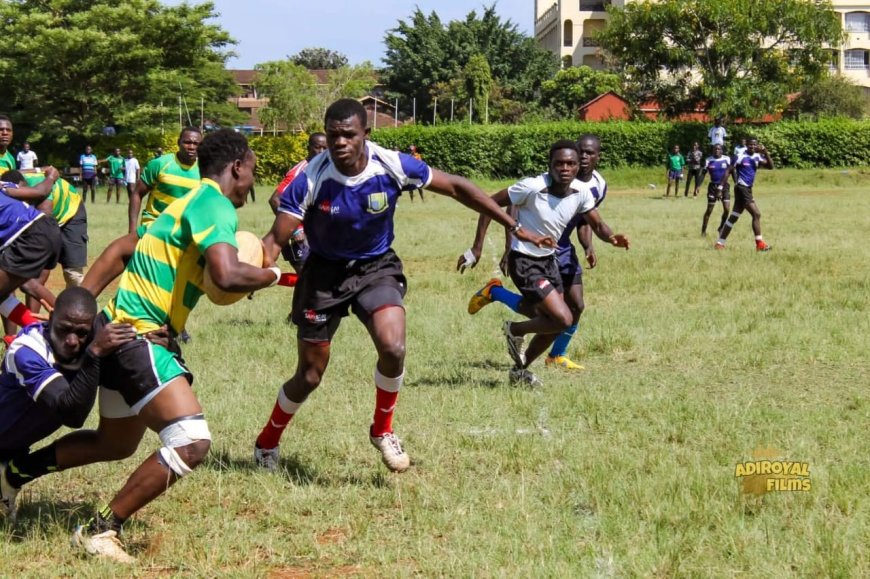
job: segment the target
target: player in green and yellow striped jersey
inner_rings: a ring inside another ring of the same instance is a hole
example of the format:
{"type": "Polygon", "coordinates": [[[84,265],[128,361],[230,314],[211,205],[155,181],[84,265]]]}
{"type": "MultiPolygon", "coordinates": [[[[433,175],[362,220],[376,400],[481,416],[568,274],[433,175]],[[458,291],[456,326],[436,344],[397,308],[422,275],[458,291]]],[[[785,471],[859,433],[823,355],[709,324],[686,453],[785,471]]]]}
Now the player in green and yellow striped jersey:
{"type": "Polygon", "coordinates": [[[197,163],[197,147],[203,139],[200,130],[194,127],[187,127],[181,131],[178,141],[179,149],[177,153],[166,154],[151,160],[143,169],[133,194],[129,198],[128,215],[129,233],[135,232],[143,197],[149,196],[146,206],[142,214],[140,224],[148,226],[174,201],[185,195],[189,191],[199,186],[200,173],[197,163]]]}

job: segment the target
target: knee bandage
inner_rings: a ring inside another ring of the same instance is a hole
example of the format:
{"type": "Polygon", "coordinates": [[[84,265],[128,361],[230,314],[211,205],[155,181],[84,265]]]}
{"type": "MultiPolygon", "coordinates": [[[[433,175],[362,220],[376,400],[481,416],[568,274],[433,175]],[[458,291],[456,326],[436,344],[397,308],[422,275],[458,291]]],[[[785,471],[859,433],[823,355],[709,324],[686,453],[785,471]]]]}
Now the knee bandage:
{"type": "Polygon", "coordinates": [[[200,415],[196,417],[186,418],[171,424],[160,431],[159,437],[164,446],[158,450],[158,457],[164,465],[180,477],[184,476],[192,472],[192,468],[183,460],[176,450],[202,440],[211,440],[211,435],[206,420],[200,415]]]}
{"type": "Polygon", "coordinates": [[[75,267],[73,268],[63,268],[63,275],[67,288],[72,287],[77,287],[81,285],[84,278],[83,267],[75,267]]]}

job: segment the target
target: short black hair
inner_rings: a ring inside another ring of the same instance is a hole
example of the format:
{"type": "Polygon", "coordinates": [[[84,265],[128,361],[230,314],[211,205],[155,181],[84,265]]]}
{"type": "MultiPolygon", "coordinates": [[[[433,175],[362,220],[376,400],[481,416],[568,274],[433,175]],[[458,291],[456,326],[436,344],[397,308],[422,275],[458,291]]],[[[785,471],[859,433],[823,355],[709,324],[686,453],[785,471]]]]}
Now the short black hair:
{"type": "Polygon", "coordinates": [[[245,136],[230,129],[220,129],[207,135],[197,147],[197,155],[201,176],[217,176],[228,165],[237,160],[244,160],[251,149],[245,136]]]}
{"type": "Polygon", "coordinates": [[[315,139],[322,137],[322,138],[326,138],[326,137],[325,133],[321,132],[314,132],[309,136],[308,141],[308,145],[313,145],[315,141],[315,139]]]}
{"type": "Polygon", "coordinates": [[[12,120],[6,115],[0,115],[0,121],[6,121],[12,124],[12,120]]]}
{"type": "Polygon", "coordinates": [[[367,115],[365,107],[356,99],[344,98],[336,101],[327,108],[324,119],[324,126],[331,120],[340,121],[348,119],[355,116],[359,119],[362,127],[366,129],[367,123],[367,115]]]}
{"type": "Polygon", "coordinates": [[[580,136],[576,142],[579,149],[580,143],[585,140],[592,140],[596,145],[600,152],[601,147],[601,143],[600,138],[598,135],[590,133],[585,133],[580,136]]]}
{"type": "Polygon", "coordinates": [[[86,289],[82,287],[70,287],[62,291],[56,298],[54,309],[54,313],[59,315],[68,311],[78,311],[90,315],[96,315],[98,308],[96,298],[86,289]]]}
{"type": "Polygon", "coordinates": [[[192,126],[186,126],[180,131],[179,135],[179,139],[180,141],[184,133],[193,132],[201,135],[202,134],[202,130],[198,127],[192,126]]]}
{"type": "Polygon", "coordinates": [[[579,158],[579,152],[578,148],[577,143],[571,140],[567,139],[560,139],[551,145],[549,153],[549,160],[552,161],[553,157],[557,151],[567,149],[574,151],[579,158]]]}
{"type": "Polygon", "coordinates": [[[17,170],[9,170],[0,175],[0,181],[10,183],[14,183],[18,184],[25,180],[21,172],[17,170]]]}

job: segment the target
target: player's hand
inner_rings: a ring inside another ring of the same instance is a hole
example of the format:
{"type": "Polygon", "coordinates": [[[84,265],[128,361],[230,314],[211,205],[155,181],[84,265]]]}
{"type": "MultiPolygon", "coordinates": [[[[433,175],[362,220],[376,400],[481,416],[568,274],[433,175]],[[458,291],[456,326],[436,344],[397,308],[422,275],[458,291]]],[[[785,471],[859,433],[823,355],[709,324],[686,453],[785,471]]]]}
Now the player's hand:
{"type": "Polygon", "coordinates": [[[112,353],[122,345],[136,338],[136,330],[131,324],[122,324],[110,323],[99,329],[89,347],[92,354],[97,357],[103,357],[112,353]]]}
{"type": "Polygon", "coordinates": [[[509,272],[508,262],[509,250],[506,250],[503,254],[499,262],[499,268],[503,275],[508,276],[509,272]]]}
{"type": "Polygon", "coordinates": [[[143,337],[153,344],[161,346],[165,348],[169,348],[171,337],[168,326],[164,325],[159,328],[145,334],[143,337]]]}
{"type": "Polygon", "coordinates": [[[47,180],[53,181],[57,181],[61,175],[56,168],[52,166],[48,166],[44,168],[44,173],[47,180]]]}
{"type": "Polygon", "coordinates": [[[472,247],[459,257],[457,264],[457,271],[463,273],[468,268],[474,268],[479,261],[482,253],[480,248],[472,247]]]}
{"type": "Polygon", "coordinates": [[[589,269],[595,268],[597,264],[597,256],[594,249],[590,248],[585,255],[588,265],[589,269]]]}
{"type": "Polygon", "coordinates": [[[609,240],[612,245],[616,247],[620,247],[624,248],[628,250],[630,246],[630,241],[628,237],[622,234],[614,234],[609,240]]]}
{"type": "Polygon", "coordinates": [[[522,227],[513,234],[517,239],[531,243],[532,243],[538,247],[556,248],[556,242],[551,236],[540,236],[522,227]]]}

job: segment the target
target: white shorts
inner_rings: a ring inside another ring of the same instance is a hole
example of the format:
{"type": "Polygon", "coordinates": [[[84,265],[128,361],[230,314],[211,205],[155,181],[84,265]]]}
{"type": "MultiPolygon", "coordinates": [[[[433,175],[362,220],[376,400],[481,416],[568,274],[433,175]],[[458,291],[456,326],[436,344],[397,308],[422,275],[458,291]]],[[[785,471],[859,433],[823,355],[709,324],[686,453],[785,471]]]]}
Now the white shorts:
{"type": "Polygon", "coordinates": [[[110,389],[100,386],[98,395],[99,397],[99,415],[104,418],[125,418],[137,416],[143,407],[148,403],[174,380],[170,380],[151,391],[143,398],[132,407],[127,404],[119,391],[110,389]]]}

